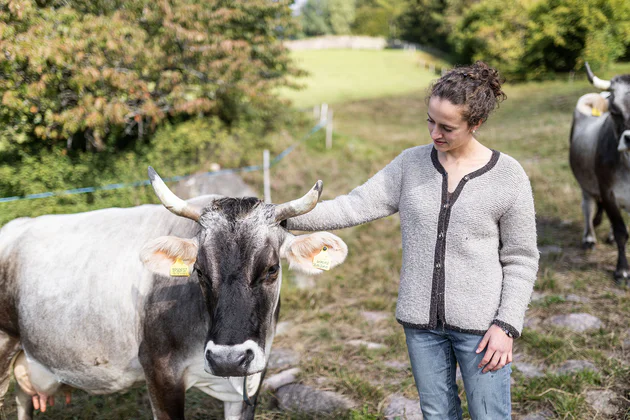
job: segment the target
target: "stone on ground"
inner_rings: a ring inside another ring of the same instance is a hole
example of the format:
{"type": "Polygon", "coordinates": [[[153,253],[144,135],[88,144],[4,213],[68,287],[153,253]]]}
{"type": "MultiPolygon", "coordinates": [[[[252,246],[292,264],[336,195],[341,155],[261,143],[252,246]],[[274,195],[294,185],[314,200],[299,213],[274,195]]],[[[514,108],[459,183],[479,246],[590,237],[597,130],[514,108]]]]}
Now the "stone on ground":
{"type": "Polygon", "coordinates": [[[389,312],[369,311],[365,311],[361,313],[361,314],[364,319],[370,323],[377,323],[384,320],[389,319],[391,316],[389,312]]]}
{"type": "Polygon", "coordinates": [[[532,302],[536,302],[544,300],[544,299],[546,296],[546,295],[542,293],[537,291],[533,291],[530,300],[532,302]]]}
{"type": "Polygon", "coordinates": [[[390,360],[385,362],[384,361],[384,365],[388,367],[397,371],[401,371],[405,370],[410,369],[410,363],[407,361],[390,360]]]}
{"type": "Polygon", "coordinates": [[[299,364],[300,357],[299,353],[293,350],[281,348],[273,348],[270,355],[267,368],[272,369],[279,369],[294,366],[299,364]]]}
{"type": "Polygon", "coordinates": [[[281,387],[277,390],[276,395],[280,409],[284,411],[291,412],[308,414],[316,416],[319,414],[331,414],[348,410],[356,406],[356,403],[347,397],[335,392],[329,391],[322,391],[306,385],[298,384],[290,384],[281,387]]]}
{"type": "Polygon", "coordinates": [[[618,407],[613,403],[617,399],[617,395],[613,391],[609,390],[593,390],[587,391],[585,397],[586,401],[591,407],[595,411],[600,414],[611,416],[617,413],[618,407]]]}
{"type": "Polygon", "coordinates": [[[399,394],[393,394],[390,398],[389,403],[384,411],[385,418],[388,419],[415,420],[422,420],[423,418],[418,400],[411,400],[399,394]]]}
{"type": "Polygon", "coordinates": [[[542,370],[538,367],[532,364],[524,362],[520,362],[516,363],[513,363],[513,367],[521,373],[524,377],[529,378],[541,377],[545,375],[542,370]]]}
{"type": "Polygon", "coordinates": [[[274,391],[281,387],[289,384],[295,382],[300,371],[300,368],[293,368],[281,372],[271,376],[265,379],[263,385],[263,389],[268,389],[274,391]]]}
{"type": "Polygon", "coordinates": [[[590,303],[590,298],[586,297],[579,296],[574,294],[569,294],[565,297],[565,301],[569,302],[586,303],[590,303]]]}
{"type": "Polygon", "coordinates": [[[556,245],[545,245],[547,246],[543,246],[539,247],[539,251],[542,256],[545,256],[562,253],[562,248],[556,245]]]}
{"type": "Polygon", "coordinates": [[[545,420],[553,417],[553,413],[551,411],[547,410],[544,410],[532,413],[531,413],[523,417],[521,417],[521,420],[545,420]]]}
{"type": "Polygon", "coordinates": [[[560,366],[557,370],[557,374],[564,374],[577,372],[585,370],[590,370],[595,372],[599,372],[599,370],[592,362],[585,360],[568,360],[560,366]]]}
{"type": "Polygon", "coordinates": [[[574,313],[570,314],[552,316],[545,321],[546,324],[565,328],[578,333],[600,328],[603,325],[600,319],[588,313],[574,313]]]}
{"type": "Polygon", "coordinates": [[[278,336],[286,334],[293,326],[293,323],[289,321],[281,321],[283,322],[279,322],[276,326],[276,331],[275,335],[278,336]]]}
{"type": "Polygon", "coordinates": [[[349,340],[347,344],[357,347],[365,346],[367,349],[372,350],[379,349],[383,349],[387,348],[387,346],[383,344],[365,341],[366,340],[349,340]]]}

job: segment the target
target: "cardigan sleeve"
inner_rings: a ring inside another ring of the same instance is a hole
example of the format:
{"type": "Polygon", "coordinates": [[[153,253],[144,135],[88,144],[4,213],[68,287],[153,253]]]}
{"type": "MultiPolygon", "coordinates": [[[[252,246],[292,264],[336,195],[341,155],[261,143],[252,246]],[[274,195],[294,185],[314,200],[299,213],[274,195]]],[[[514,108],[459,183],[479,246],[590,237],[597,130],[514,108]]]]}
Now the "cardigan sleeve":
{"type": "Polygon", "coordinates": [[[398,211],[402,183],[403,165],[406,150],[398,156],[385,167],[373,176],[369,180],[346,195],[339,196],[332,200],[321,202],[311,211],[303,215],[287,220],[287,229],[310,231],[331,230],[349,227],[365,223],[394,214],[398,211]]]}
{"type": "Polygon", "coordinates": [[[523,170],[524,179],[521,183],[521,187],[516,199],[511,206],[501,217],[499,223],[501,246],[499,256],[503,269],[503,283],[501,301],[497,315],[493,323],[510,331],[516,339],[522,333],[525,312],[529,303],[537,274],[539,257],[536,234],[535,211],[531,185],[523,170]]]}

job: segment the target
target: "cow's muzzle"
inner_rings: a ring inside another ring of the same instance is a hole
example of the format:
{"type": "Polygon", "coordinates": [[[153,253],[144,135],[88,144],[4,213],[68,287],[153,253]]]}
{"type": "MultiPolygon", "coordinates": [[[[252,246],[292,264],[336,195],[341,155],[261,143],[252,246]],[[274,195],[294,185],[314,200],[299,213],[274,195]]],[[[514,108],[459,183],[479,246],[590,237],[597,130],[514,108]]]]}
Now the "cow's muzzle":
{"type": "Polygon", "coordinates": [[[229,377],[238,377],[250,375],[260,372],[264,369],[266,363],[263,351],[255,342],[249,340],[244,343],[230,346],[224,345],[216,345],[211,341],[207,344],[205,354],[205,361],[206,371],[216,376],[229,377]]]}
{"type": "Polygon", "coordinates": [[[630,130],[625,130],[621,135],[618,144],[618,151],[621,152],[628,152],[630,149],[630,130]]]}

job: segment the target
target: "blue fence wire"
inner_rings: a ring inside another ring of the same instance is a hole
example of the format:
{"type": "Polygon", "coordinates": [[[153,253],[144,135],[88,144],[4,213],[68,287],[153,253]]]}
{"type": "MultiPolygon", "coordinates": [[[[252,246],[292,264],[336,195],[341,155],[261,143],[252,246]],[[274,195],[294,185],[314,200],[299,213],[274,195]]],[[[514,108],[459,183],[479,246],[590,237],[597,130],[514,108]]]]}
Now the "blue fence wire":
{"type": "MultiPolygon", "coordinates": [[[[54,196],[70,195],[95,192],[97,191],[112,190],[149,185],[151,181],[147,180],[138,181],[127,183],[119,183],[100,186],[79,188],[60,191],[54,191],[31,194],[23,196],[16,196],[0,198],[0,203],[53,197],[54,196]]],[[[278,163],[294,150],[297,145],[307,139],[326,125],[326,120],[321,120],[312,129],[299,140],[288,147],[276,156],[270,162],[270,168],[278,163]]],[[[224,169],[217,171],[203,173],[202,176],[216,176],[225,174],[257,171],[263,169],[263,165],[255,165],[245,167],[224,169]]],[[[190,174],[177,176],[162,179],[166,182],[174,182],[184,180],[201,174],[190,174]]]]}

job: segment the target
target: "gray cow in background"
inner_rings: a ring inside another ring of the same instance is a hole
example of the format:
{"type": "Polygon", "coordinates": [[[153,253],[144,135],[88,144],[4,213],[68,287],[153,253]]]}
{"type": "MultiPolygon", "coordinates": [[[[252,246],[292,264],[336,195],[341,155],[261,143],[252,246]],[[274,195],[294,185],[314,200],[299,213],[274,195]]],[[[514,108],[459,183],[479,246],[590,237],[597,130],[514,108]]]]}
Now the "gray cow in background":
{"type": "Polygon", "coordinates": [[[572,170],[582,189],[583,197],[582,206],[585,222],[585,227],[582,242],[584,247],[591,248],[596,244],[596,238],[594,228],[601,223],[603,210],[607,214],[611,222],[613,236],[618,248],[618,258],[614,277],[619,283],[628,282],[629,269],[625,251],[628,234],[620,209],[630,210],[630,158],[628,154],[630,143],[630,75],[617,75],[611,80],[603,80],[596,77],[586,62],[587,74],[590,82],[597,88],[607,92],[606,97],[596,93],[584,95],[579,99],[574,112],[570,138],[570,162],[572,170]]]}

